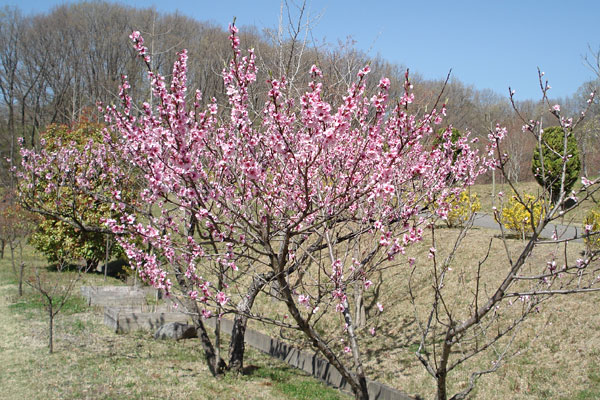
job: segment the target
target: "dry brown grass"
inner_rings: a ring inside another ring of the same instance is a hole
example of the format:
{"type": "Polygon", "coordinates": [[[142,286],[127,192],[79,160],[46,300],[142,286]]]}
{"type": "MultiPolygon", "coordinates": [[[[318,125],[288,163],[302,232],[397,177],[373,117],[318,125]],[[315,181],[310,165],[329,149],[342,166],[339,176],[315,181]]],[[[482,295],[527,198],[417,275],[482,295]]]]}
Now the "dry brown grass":
{"type": "MultiPolygon", "coordinates": [[[[16,290],[5,261],[0,264],[0,324],[3,328],[0,344],[0,362],[3,366],[0,383],[9,399],[74,398],[169,398],[228,399],[335,398],[340,395],[329,391],[303,374],[249,349],[247,363],[257,367],[252,375],[238,378],[213,379],[208,372],[197,341],[155,342],[146,334],[127,336],[115,335],[104,326],[98,313],[68,313],[57,316],[57,354],[47,355],[45,321],[36,309],[17,314],[10,305],[15,302],[16,290]]],[[[521,326],[509,357],[497,372],[482,377],[471,397],[481,399],[600,399],[600,317],[597,311],[600,294],[557,296],[546,303],[521,326]]],[[[365,328],[360,333],[366,368],[369,377],[411,394],[432,398],[435,383],[415,357],[420,337],[416,319],[427,315],[432,295],[430,277],[431,267],[427,260],[428,242],[409,248],[409,255],[419,260],[412,283],[417,302],[411,305],[408,288],[409,268],[397,267],[385,271],[383,277],[386,287],[377,300],[385,305],[385,312],[379,315],[376,337],[371,337],[365,328]]],[[[458,253],[446,282],[445,299],[458,315],[467,316],[472,310],[471,301],[477,264],[484,254],[490,239],[498,231],[475,228],[471,231],[458,253]]],[[[503,278],[508,268],[503,247],[495,238],[488,262],[482,270],[484,286],[488,292],[503,278]]],[[[487,352],[474,357],[449,375],[450,393],[462,389],[471,371],[488,368],[495,358],[493,353],[487,352]]],[[[564,249],[545,245],[537,248],[525,269],[533,269],[545,264],[552,253],[563,254],[564,249]]],[[[437,247],[439,260],[450,250],[457,230],[439,227],[437,247]]],[[[261,294],[253,311],[280,316],[287,312],[281,305],[261,294]]],[[[250,327],[292,340],[300,338],[299,334],[251,321],[250,327]]],[[[318,327],[323,333],[339,334],[340,321],[337,314],[333,318],[322,321],[318,327]]],[[[518,300],[513,307],[503,302],[500,312],[505,321],[519,312],[518,300]]],[[[509,248],[514,255],[525,243],[519,240],[509,240],[509,248]]],[[[573,243],[568,252],[568,259],[577,257],[582,245],[573,243]]],[[[89,276],[95,285],[102,283],[101,276],[89,276]]]]}
{"type": "MultiPolygon", "coordinates": [[[[507,360],[497,373],[485,376],[479,382],[474,397],[486,399],[500,398],[523,399],[556,398],[575,398],[586,386],[573,385],[573,376],[577,376],[581,384],[598,366],[600,347],[600,317],[596,316],[595,308],[600,296],[593,294],[561,297],[556,297],[540,306],[540,313],[534,314],[522,325],[512,349],[515,356],[507,360]],[[562,374],[567,369],[570,374],[562,374]]],[[[421,394],[428,398],[432,398],[434,381],[417,361],[414,355],[419,337],[414,320],[415,312],[422,321],[426,318],[433,294],[427,265],[421,265],[422,271],[417,277],[417,303],[414,309],[407,301],[400,301],[386,320],[403,322],[406,328],[399,328],[397,324],[389,323],[384,334],[392,346],[394,338],[404,344],[401,348],[382,351],[381,364],[369,362],[372,371],[384,382],[405,388],[408,392],[421,394]],[[403,365],[403,369],[397,369],[394,365],[403,365]]],[[[490,238],[498,232],[475,228],[470,233],[459,252],[446,281],[445,301],[457,318],[464,318],[472,312],[472,294],[475,290],[477,261],[483,258],[490,238]]],[[[505,276],[509,267],[500,241],[495,239],[488,262],[482,270],[482,284],[485,292],[491,292],[505,276]]],[[[495,358],[493,352],[488,351],[467,362],[449,375],[451,393],[463,389],[471,371],[489,368],[495,358]]],[[[534,270],[544,265],[552,253],[561,255],[561,248],[539,246],[533,254],[525,270],[534,270]]],[[[499,312],[505,324],[520,313],[521,303],[517,299],[510,305],[503,301],[499,312]]],[[[455,231],[448,230],[437,244],[439,260],[448,253],[455,231]]],[[[510,240],[509,245],[514,258],[524,243],[518,240],[510,240]]],[[[574,246],[569,253],[569,258],[576,258],[581,249],[574,246]]],[[[401,288],[400,293],[407,289],[400,279],[395,282],[401,288]]],[[[424,249],[412,249],[424,259],[424,249]]],[[[459,346],[454,356],[460,357],[459,346]]],[[[595,390],[600,390],[600,385],[596,381],[595,390]]],[[[498,350],[506,341],[501,340],[498,350]]],[[[485,293],[481,293],[480,302],[484,297],[485,293]]]]}
{"type": "MultiPolygon", "coordinates": [[[[557,296],[545,302],[521,325],[508,357],[499,370],[480,379],[471,398],[486,399],[575,399],[600,398],[600,316],[597,311],[600,294],[557,296]]],[[[388,289],[382,292],[378,300],[385,305],[385,312],[380,315],[375,338],[369,335],[366,328],[360,331],[362,349],[368,376],[376,380],[411,394],[430,398],[434,396],[435,381],[427,373],[414,354],[421,339],[416,317],[422,320],[427,317],[433,295],[430,278],[431,266],[426,260],[430,244],[424,243],[410,249],[410,255],[419,259],[413,281],[416,305],[411,304],[408,286],[410,272],[408,268],[393,268],[384,273],[385,284],[388,289]]],[[[475,279],[478,262],[484,255],[491,237],[497,235],[498,231],[475,228],[471,231],[458,252],[444,289],[445,300],[457,317],[467,317],[472,311],[472,294],[475,290],[475,279]]],[[[494,239],[489,259],[482,269],[480,301],[501,282],[509,268],[501,241],[494,239]]],[[[466,362],[450,373],[449,379],[450,393],[463,390],[472,371],[487,369],[495,359],[494,351],[487,351],[466,362]]],[[[564,253],[564,248],[547,245],[537,247],[523,271],[533,271],[546,264],[553,253],[560,258],[564,253]]],[[[437,254],[439,261],[449,252],[457,231],[453,229],[438,228],[437,254]]],[[[505,325],[520,312],[523,303],[514,299],[511,306],[506,300],[499,309],[501,324],[505,325]]],[[[257,302],[255,311],[281,316],[287,311],[280,305],[264,297],[257,302]]],[[[318,329],[333,338],[341,334],[339,314],[319,324],[318,329]]],[[[277,336],[281,333],[280,329],[254,322],[253,327],[277,336]]],[[[577,259],[583,244],[572,243],[568,251],[569,260],[577,259]]],[[[526,243],[520,240],[509,240],[509,248],[514,257],[526,243]]],[[[309,347],[296,333],[284,332],[283,336],[309,347]]],[[[460,356],[461,347],[456,345],[454,359],[460,356]]],[[[507,343],[507,338],[500,341],[497,350],[507,343]]],[[[370,310],[374,316],[377,310],[370,310]]]]}

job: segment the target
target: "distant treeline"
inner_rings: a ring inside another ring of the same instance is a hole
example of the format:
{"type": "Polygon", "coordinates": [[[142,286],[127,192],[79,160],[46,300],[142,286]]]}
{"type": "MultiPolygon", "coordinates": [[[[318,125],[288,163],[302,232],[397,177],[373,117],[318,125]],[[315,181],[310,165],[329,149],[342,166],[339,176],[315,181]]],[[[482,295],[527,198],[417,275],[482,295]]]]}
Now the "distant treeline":
{"type": "MultiPolygon", "coordinates": [[[[41,133],[49,123],[70,124],[82,118],[98,119],[97,102],[108,104],[118,101],[118,89],[122,75],[127,75],[132,87],[130,92],[136,103],[152,102],[152,96],[146,78],[147,67],[135,54],[129,36],[134,29],[141,32],[152,56],[151,68],[168,77],[176,53],[185,47],[189,52],[189,94],[200,88],[205,101],[215,98],[224,100],[221,71],[232,56],[225,26],[189,18],[179,13],[162,13],[151,8],[139,9],[116,3],[96,1],[58,6],[48,13],[24,16],[18,8],[4,7],[0,12],[0,128],[1,183],[8,184],[8,168],[17,158],[17,137],[23,137],[27,146],[35,146],[41,133]]],[[[251,99],[257,108],[265,102],[266,80],[286,76],[293,90],[301,90],[310,78],[308,72],[312,64],[317,64],[324,73],[323,84],[338,89],[333,92],[343,96],[359,69],[369,64],[372,71],[371,87],[377,84],[380,77],[387,76],[392,82],[392,98],[402,92],[406,67],[378,58],[373,59],[355,48],[351,40],[334,44],[319,42],[306,33],[306,25],[290,23],[285,27],[261,30],[240,20],[242,47],[255,49],[260,74],[251,99]]],[[[509,127],[509,137],[503,150],[510,155],[509,169],[516,180],[531,179],[530,163],[534,140],[521,132],[521,123],[516,116],[507,97],[488,90],[479,90],[452,77],[440,98],[443,81],[425,80],[411,70],[411,77],[416,97],[415,108],[421,112],[431,109],[438,98],[447,104],[450,113],[443,126],[452,125],[460,131],[471,131],[473,135],[485,136],[496,123],[509,127]]],[[[600,163],[598,145],[599,107],[595,104],[584,127],[578,133],[585,174],[597,174],[600,163]]],[[[590,82],[572,90],[576,93],[568,99],[559,99],[563,112],[577,114],[584,108],[586,97],[595,82],[590,82]]],[[[539,115],[547,111],[547,106],[535,101],[528,101],[517,104],[524,115],[539,115]]],[[[289,10],[302,23],[302,9],[289,10]]]]}

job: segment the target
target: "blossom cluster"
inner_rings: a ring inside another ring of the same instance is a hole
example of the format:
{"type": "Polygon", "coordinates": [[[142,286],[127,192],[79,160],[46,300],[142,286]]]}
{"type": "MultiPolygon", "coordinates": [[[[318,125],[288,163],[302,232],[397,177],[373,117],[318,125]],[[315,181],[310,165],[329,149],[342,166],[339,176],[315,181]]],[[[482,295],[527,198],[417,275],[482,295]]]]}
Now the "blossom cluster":
{"type": "MultiPolygon", "coordinates": [[[[119,243],[142,278],[169,293],[175,281],[189,298],[205,305],[203,316],[213,314],[207,307],[233,307],[227,283],[236,282],[239,275],[258,272],[262,264],[278,273],[299,259],[302,248],[286,248],[294,238],[300,243],[322,234],[324,229],[334,231],[337,224],[355,224],[357,231],[376,235],[376,248],[387,260],[405,252],[405,247],[420,240],[427,218],[446,218],[451,201],[487,169],[496,165],[490,156],[505,132],[499,127],[491,137],[487,155],[480,156],[468,134],[452,143],[450,128],[444,133],[442,145],[431,147],[428,140],[446,113],[445,105],[418,118],[407,111],[414,98],[407,75],[403,94],[397,102],[390,101],[390,79],[381,78],[373,93],[366,91],[371,68],[363,67],[337,103],[332,103],[320,69],[314,65],[309,72],[313,80],[296,96],[285,76],[269,79],[264,107],[257,112],[250,104],[250,89],[256,81],[258,70],[253,49],[243,55],[236,26],[229,26],[232,60],[221,72],[228,104],[219,104],[215,98],[204,102],[201,93],[187,94],[187,51],[180,51],[173,66],[170,84],[159,74],[150,70],[147,75],[157,102],[134,109],[126,76],[120,90],[121,104],[102,108],[109,128],[93,157],[75,161],[66,150],[58,164],[89,163],[91,169],[110,177],[119,177],[105,195],[116,214],[104,219],[105,226],[118,236],[119,243]],[[140,184],[135,207],[122,197],[118,179],[134,175],[140,184]],[[424,212],[432,203],[435,213],[424,212]],[[256,265],[249,270],[239,265],[256,265]]],[[[357,280],[367,290],[375,270],[367,266],[369,259],[359,254],[351,265],[340,259],[331,260],[332,271],[328,279],[319,283],[340,312],[348,307],[347,287],[357,280]]],[[[298,304],[315,311],[324,297],[306,292],[295,297],[298,304]]],[[[137,54],[150,66],[151,57],[138,31],[131,34],[137,54]]],[[[91,176],[76,178],[79,188],[89,188],[91,176]]],[[[38,155],[25,149],[23,155],[35,165],[38,155]]],[[[36,174],[51,173],[46,166],[36,174]]],[[[47,155],[48,163],[57,162],[47,155]]]]}

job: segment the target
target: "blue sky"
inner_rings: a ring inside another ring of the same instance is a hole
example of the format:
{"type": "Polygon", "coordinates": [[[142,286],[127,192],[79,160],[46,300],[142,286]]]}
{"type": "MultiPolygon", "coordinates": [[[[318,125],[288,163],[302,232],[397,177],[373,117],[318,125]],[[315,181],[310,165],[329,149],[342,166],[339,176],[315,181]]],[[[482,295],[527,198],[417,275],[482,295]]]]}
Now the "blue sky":
{"type": "MultiPolygon", "coordinates": [[[[426,78],[436,79],[445,77],[449,69],[453,68],[453,76],[479,89],[489,88],[502,95],[507,95],[509,85],[514,89],[518,100],[539,98],[537,75],[538,66],[544,71],[552,89],[549,94],[553,97],[569,96],[585,81],[594,77],[593,72],[584,65],[583,56],[588,53],[588,45],[597,51],[600,47],[598,21],[600,14],[600,0],[544,1],[525,0],[415,1],[376,1],[366,2],[355,0],[313,0],[309,5],[310,14],[322,16],[313,30],[313,37],[333,43],[351,36],[357,42],[356,46],[374,56],[378,54],[389,61],[402,63],[426,78]]],[[[143,1],[133,0],[120,3],[141,7],[153,6],[162,11],[178,11],[195,19],[212,21],[224,27],[236,15],[238,26],[251,25],[275,28],[278,23],[281,2],[277,0],[263,0],[245,1],[240,0],[218,1],[195,0],[143,1]]],[[[1,5],[16,5],[25,13],[46,11],[65,1],[0,0],[1,5]]]]}

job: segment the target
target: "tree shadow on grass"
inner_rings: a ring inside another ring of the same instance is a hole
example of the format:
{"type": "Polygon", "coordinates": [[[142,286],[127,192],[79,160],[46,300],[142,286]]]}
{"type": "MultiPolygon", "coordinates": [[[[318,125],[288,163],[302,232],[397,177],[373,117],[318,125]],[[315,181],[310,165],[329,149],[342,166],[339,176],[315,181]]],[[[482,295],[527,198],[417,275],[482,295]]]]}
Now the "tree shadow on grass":
{"type": "MultiPolygon", "coordinates": [[[[97,267],[87,270],[85,265],[76,263],[70,263],[64,264],[54,263],[46,266],[45,269],[49,272],[57,272],[61,271],[68,272],[79,272],[98,275],[104,275],[104,263],[100,262],[97,267]]],[[[107,266],[107,276],[118,279],[125,280],[128,275],[130,275],[131,271],[129,267],[129,263],[123,259],[116,259],[109,262],[107,266]]]]}
{"type": "MultiPolygon", "coordinates": [[[[107,266],[107,276],[123,280],[125,280],[127,276],[131,274],[130,266],[127,260],[121,259],[115,259],[117,260],[110,261],[107,266]]],[[[99,266],[99,271],[93,271],[99,274],[104,275],[104,265],[102,262],[99,266]]]]}
{"type": "MultiPolygon", "coordinates": [[[[524,239],[522,235],[523,234],[510,232],[504,234],[504,238],[508,240],[515,240],[520,241],[529,239],[531,236],[530,234],[526,234],[524,239]]],[[[494,235],[494,238],[501,239],[503,238],[501,234],[498,234],[494,235]]]]}

